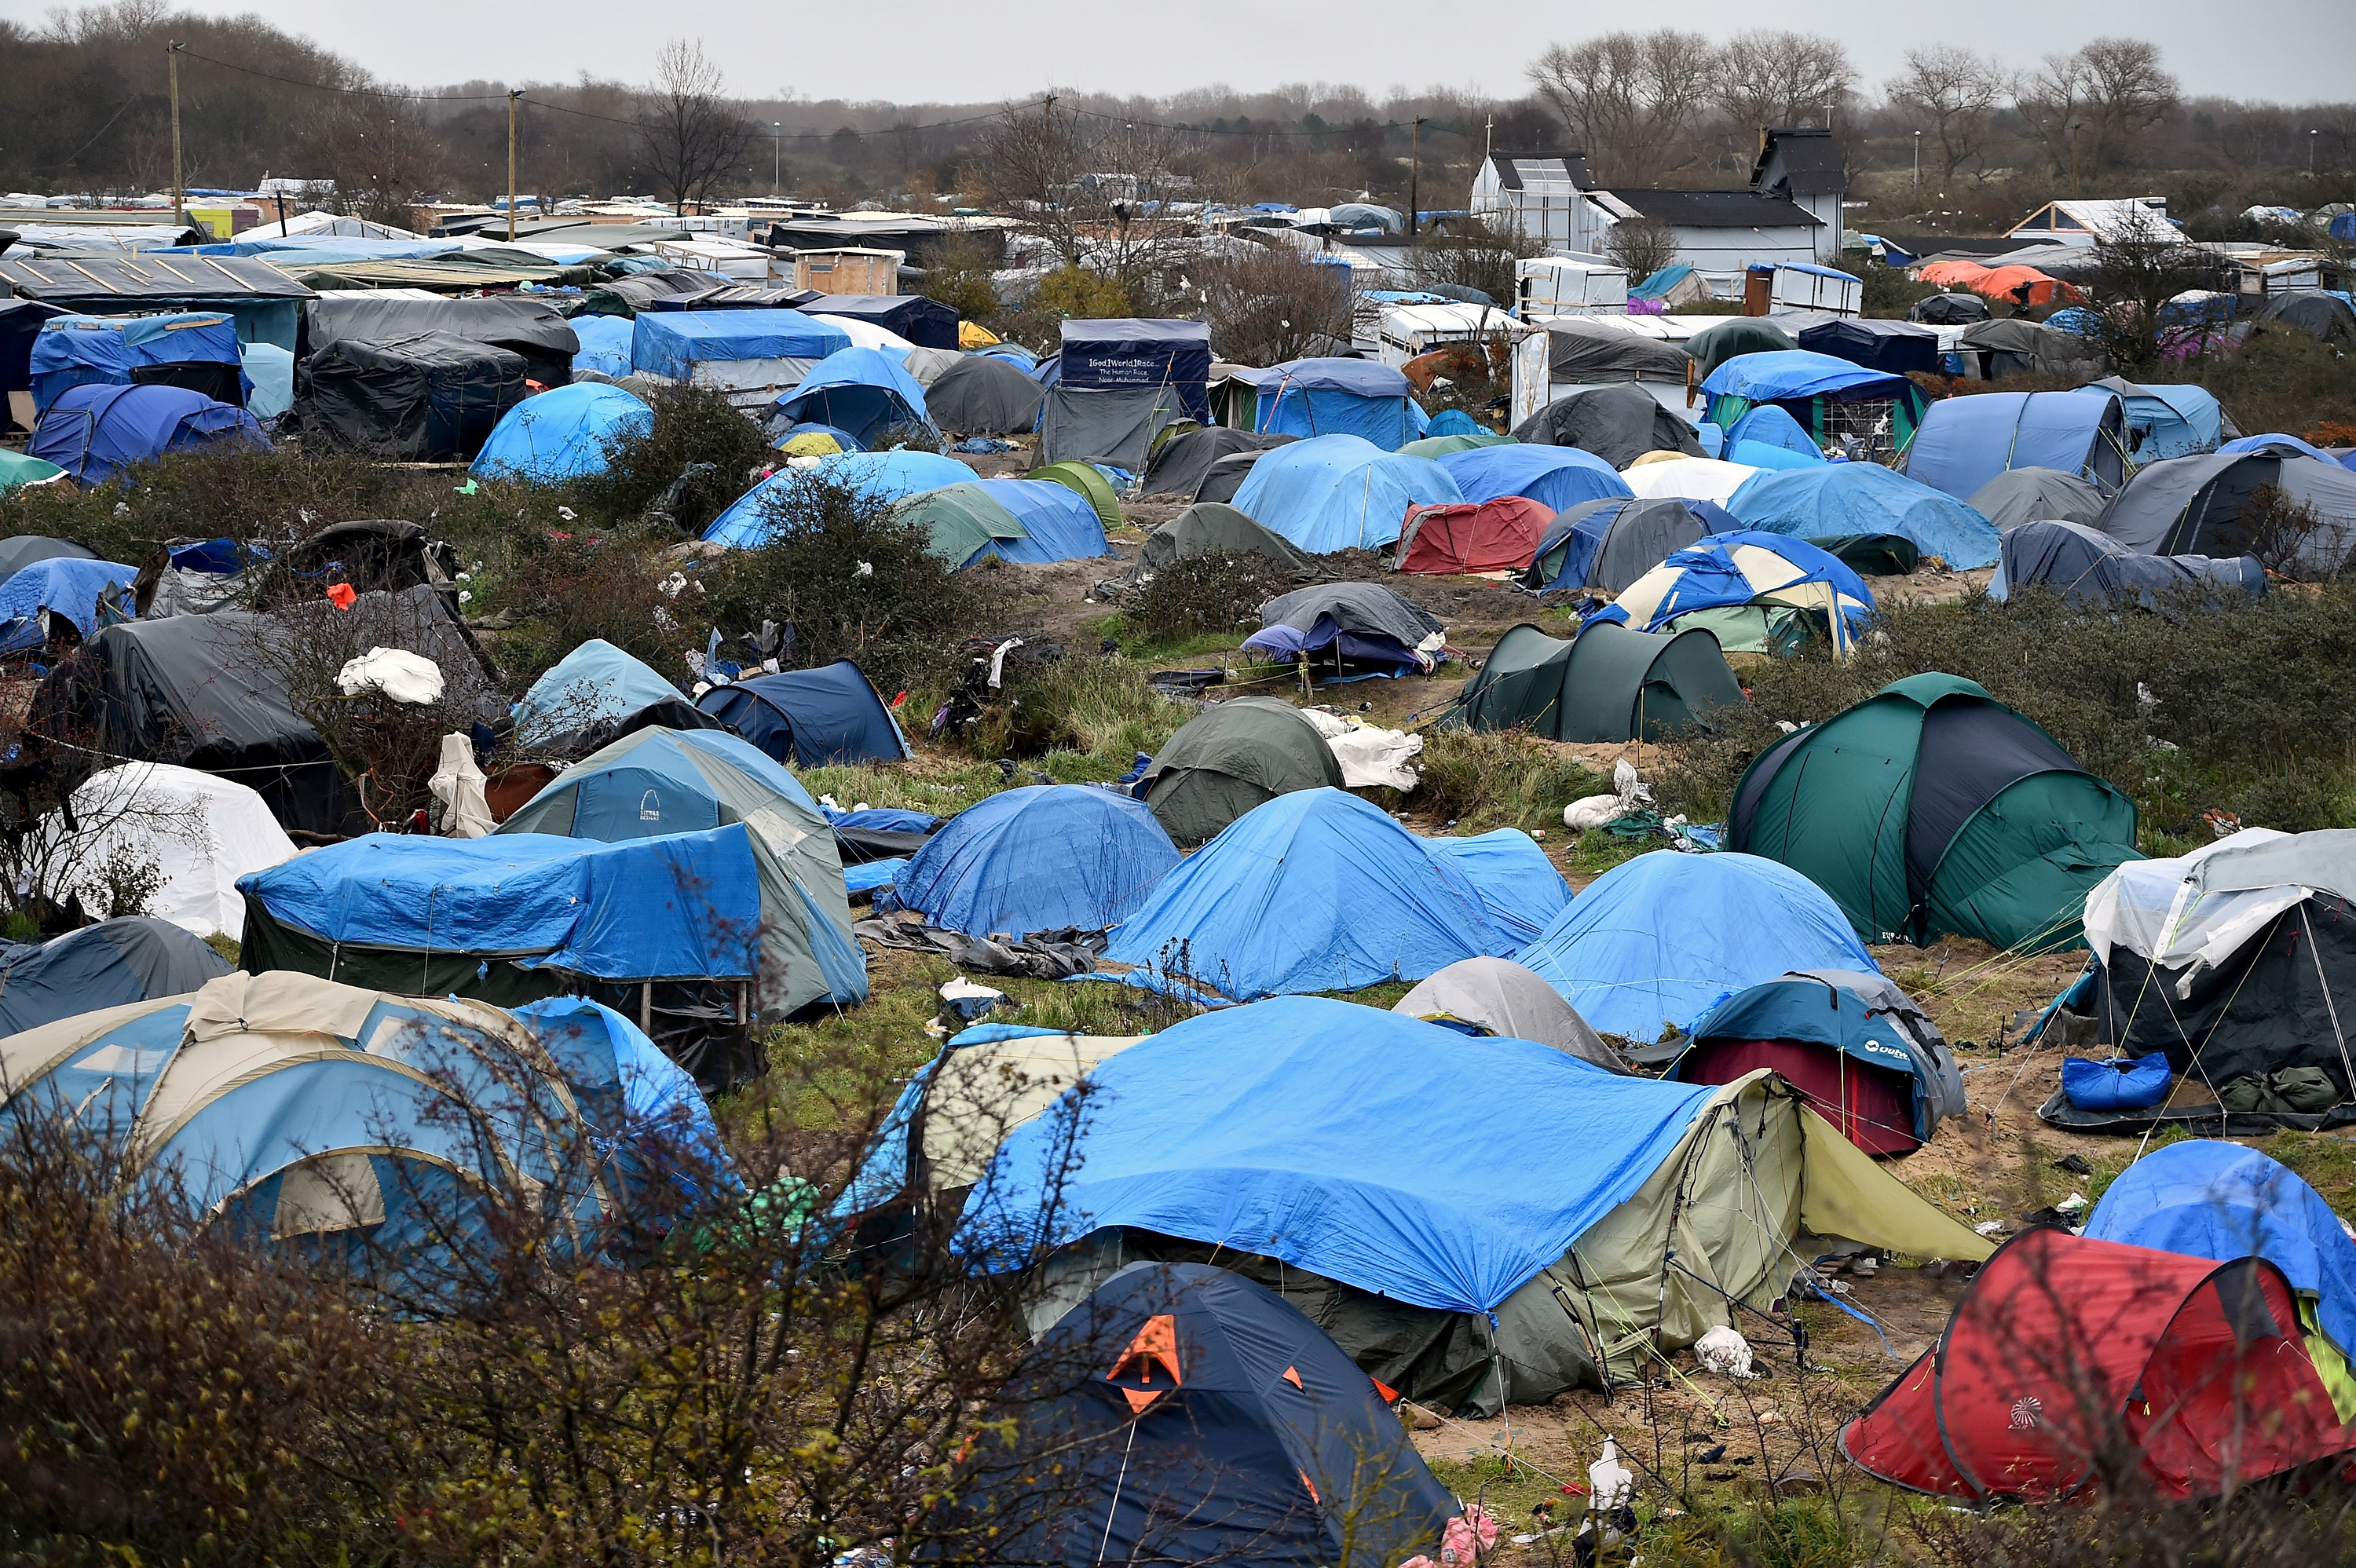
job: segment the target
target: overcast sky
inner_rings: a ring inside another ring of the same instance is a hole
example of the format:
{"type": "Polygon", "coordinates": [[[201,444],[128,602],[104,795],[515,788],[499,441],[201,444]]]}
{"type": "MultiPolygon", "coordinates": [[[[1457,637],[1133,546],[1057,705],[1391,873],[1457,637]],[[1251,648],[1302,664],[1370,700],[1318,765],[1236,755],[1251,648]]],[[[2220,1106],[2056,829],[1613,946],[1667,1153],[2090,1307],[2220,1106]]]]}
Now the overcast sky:
{"type": "MultiPolygon", "coordinates": [[[[1675,15],[1472,0],[1199,0],[1168,6],[1097,0],[888,0],[873,7],[785,5],[771,0],[580,0],[532,6],[467,0],[198,0],[189,9],[256,13],[352,58],[380,77],[421,87],[475,79],[564,80],[583,72],[637,82],[665,37],[700,35],[727,68],[731,91],[745,95],[963,102],[1033,95],[1050,85],[1160,95],[1221,81],[1248,91],[1305,80],[1356,84],[1380,99],[1390,86],[1475,85],[1500,98],[1525,91],[1524,65],[1547,44],[1618,27],[1678,25],[1722,36],[1736,26],[1730,6],[1675,15]]],[[[2356,4],[2349,0],[2264,0],[2222,8],[2204,0],[1976,0],[1971,5],[1866,0],[1754,0],[1740,9],[1740,26],[1819,31],[1844,40],[1871,87],[1891,75],[1908,47],[1947,41],[1995,53],[2019,67],[2106,33],[2155,40],[2187,91],[2296,103],[2349,98],[2348,63],[2356,53],[2356,4]]],[[[0,0],[0,13],[37,23],[42,0],[0,0]]]]}

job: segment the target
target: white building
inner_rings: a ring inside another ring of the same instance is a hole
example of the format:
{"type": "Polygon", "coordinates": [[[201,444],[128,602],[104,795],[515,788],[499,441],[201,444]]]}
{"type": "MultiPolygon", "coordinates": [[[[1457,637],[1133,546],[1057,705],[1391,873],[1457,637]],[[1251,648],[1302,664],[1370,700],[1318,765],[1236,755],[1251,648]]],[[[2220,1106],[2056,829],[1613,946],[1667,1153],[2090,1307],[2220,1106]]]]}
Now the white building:
{"type": "Polygon", "coordinates": [[[1583,197],[1593,186],[1582,152],[1512,154],[1494,152],[1477,171],[1469,205],[1472,214],[1500,227],[1515,229],[1532,240],[1555,251],[1592,251],[1609,222],[1589,208],[1583,197]]]}
{"type": "Polygon", "coordinates": [[[2168,219],[2165,197],[2148,197],[2137,198],[2051,201],[2008,232],[2008,237],[2082,245],[2162,238],[2173,235],[2177,227],[2168,219]]]}

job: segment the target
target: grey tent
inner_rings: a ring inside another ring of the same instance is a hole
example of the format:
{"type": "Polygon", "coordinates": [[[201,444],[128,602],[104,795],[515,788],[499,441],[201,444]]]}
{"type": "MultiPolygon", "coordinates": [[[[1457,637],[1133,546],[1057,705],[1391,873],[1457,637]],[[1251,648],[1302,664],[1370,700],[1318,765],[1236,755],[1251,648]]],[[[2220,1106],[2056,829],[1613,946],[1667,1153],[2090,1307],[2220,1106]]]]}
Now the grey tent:
{"type": "Polygon", "coordinates": [[[2091,524],[2104,507],[2107,499],[2100,489],[2085,479],[2051,468],[2026,466],[2000,472],[1972,494],[1966,504],[1985,516],[2001,533],[2029,522],[2050,520],[2091,524]]]}
{"type": "Polygon", "coordinates": [[[1705,379],[1728,360],[1747,353],[1789,351],[1798,347],[1793,338],[1779,326],[1756,317],[1734,317],[1716,324],[1693,335],[1685,347],[1685,354],[1697,366],[1697,375],[1705,379]]]}
{"type": "Polygon", "coordinates": [[[515,351],[438,330],[397,339],[342,338],[327,345],[299,364],[287,423],[301,432],[306,450],[352,453],[388,461],[447,462],[474,457],[505,413],[528,397],[529,362],[515,351]]]}
{"type": "Polygon", "coordinates": [[[1979,295],[1962,292],[1934,293],[1916,302],[1908,311],[1907,321],[1933,325],[1966,325],[1989,320],[1990,313],[1987,302],[1979,295]]]}
{"type": "Polygon", "coordinates": [[[1289,658],[1294,652],[1315,653],[1331,644],[1339,657],[1392,658],[1389,644],[1405,655],[1446,630],[1443,624],[1412,601],[1387,587],[1361,581],[1312,584],[1278,596],[1261,605],[1262,634],[1246,643],[1246,652],[1273,652],[1289,658]],[[1296,635],[1270,639],[1269,634],[1280,628],[1296,635]]]}
{"type": "Polygon", "coordinates": [[[1610,1072],[1626,1073],[1628,1067],[1549,983],[1518,963],[1500,957],[1476,956],[1449,965],[1415,986],[1391,1010],[1472,1033],[1530,1040],[1547,1045],[1610,1072]]]}
{"type": "Polygon", "coordinates": [[[1274,698],[1247,697],[1215,704],[1181,728],[1161,750],[1136,788],[1177,846],[1188,849],[1207,842],[1242,815],[1281,795],[1307,789],[1345,787],[1340,765],[1321,732],[1293,706],[1274,698]]]}
{"type": "Polygon", "coordinates": [[[2139,555],[2094,528],[2068,521],[2029,521],[2004,533],[1998,569],[1988,591],[1991,597],[2001,601],[2021,585],[2040,582],[2072,603],[2113,603],[2130,600],[2147,609],[2166,609],[2172,595],[2196,585],[2207,586],[2215,597],[2235,599],[2265,592],[2265,568],[2254,556],[2217,559],[2198,555],[2139,555]]]}
{"type": "Polygon", "coordinates": [[[99,560],[96,552],[71,541],[35,535],[24,535],[0,540],[0,582],[4,582],[24,568],[40,561],[54,559],[99,560]]]}
{"type": "Polygon", "coordinates": [[[2094,521],[2094,527],[2139,554],[2232,556],[2255,544],[2242,516],[2263,487],[2272,486],[2281,496],[2314,509],[2319,527],[2297,546],[2296,560],[2303,569],[2327,573],[2340,570],[2356,547],[2356,472],[2310,457],[2254,453],[2216,453],[2164,460],[2140,469],[2094,521]]]}
{"type": "Polygon", "coordinates": [[[1550,379],[1555,381],[1594,383],[1644,379],[1686,382],[1693,362],[1685,352],[1665,343],[1624,329],[1585,322],[1559,320],[1548,323],[1550,379]]]}
{"type": "Polygon", "coordinates": [[[1012,363],[993,356],[966,355],[926,384],[925,404],[935,424],[943,431],[962,434],[1012,435],[1030,432],[1035,424],[1046,395],[1044,389],[1012,363]]]}
{"type": "Polygon", "coordinates": [[[2095,340],[2017,317],[1978,322],[1964,330],[1958,344],[1959,351],[1980,356],[1984,379],[1994,379],[2020,375],[2062,376],[2083,384],[2108,373],[2108,361],[2095,340]]]}
{"type": "Polygon", "coordinates": [[[910,376],[927,389],[950,368],[964,362],[968,356],[960,351],[938,348],[913,347],[905,352],[905,363],[910,376]]]}
{"type": "Polygon", "coordinates": [[[1318,574],[1314,561],[1289,541],[1229,504],[1199,501],[1149,534],[1138,560],[1129,572],[1107,586],[1116,591],[1139,586],[1170,562],[1186,557],[1220,553],[1265,555],[1280,572],[1303,581],[1318,574]]]}
{"type": "Polygon", "coordinates": [[[1535,624],[1515,625],[1500,639],[1481,671],[1464,688],[1444,723],[1486,731],[1525,728],[1537,738],[1576,743],[1668,740],[1696,723],[1707,724],[1709,712],[1747,700],[1714,635],[1699,628],[1671,634],[1646,634],[1606,622],[1589,625],[1572,641],[1557,640],[1535,624]]]}
{"type": "Polygon", "coordinates": [[[1232,502],[1264,451],[1238,451],[1215,460],[1193,492],[1195,502],[1232,502]]]}
{"type": "Polygon", "coordinates": [[[2255,323],[2277,325],[2299,329],[2327,344],[2356,347],[2356,311],[2341,299],[2321,290],[2296,290],[2275,294],[2257,309],[2252,318],[2255,323]]]}
{"type": "Polygon", "coordinates": [[[1257,453],[1300,439],[1295,435],[1281,433],[1260,434],[1246,430],[1221,426],[1198,428],[1175,433],[1155,452],[1146,471],[1141,489],[1147,494],[1194,496],[1214,464],[1223,458],[1240,453],[1257,453]]]}
{"type": "Polygon", "coordinates": [[[1549,521],[1530,565],[1518,581],[1535,592],[1586,587],[1617,595],[1676,551],[1697,543],[1713,529],[1706,526],[1701,509],[1712,506],[1680,499],[1603,497],[1576,505],[1549,521]],[[1603,536],[1586,555],[1586,567],[1576,582],[1562,580],[1577,565],[1581,522],[1601,517],[1603,536]]]}
{"type": "Polygon", "coordinates": [[[430,334],[449,334],[519,356],[525,362],[525,376],[548,387],[566,385],[580,346],[576,333],[551,305],[522,295],[509,293],[455,299],[423,300],[382,294],[341,294],[307,300],[303,306],[295,353],[298,363],[306,363],[338,341],[386,342],[430,334]]]}
{"type": "Polygon", "coordinates": [[[0,1038],[63,1019],[132,1003],[189,993],[230,972],[231,965],[198,936],[166,920],[142,916],[106,921],[42,943],[0,945],[0,1038]]]}
{"type": "Polygon", "coordinates": [[[1694,429],[1634,385],[1622,384],[1580,389],[1552,400],[1512,432],[1516,442],[1578,448],[1595,455],[1616,469],[1624,470],[1641,455],[1656,451],[1704,455],[1694,429]]]}
{"type": "Polygon", "coordinates": [[[1069,460],[1105,464],[1135,472],[1141,471],[1160,433],[1186,417],[1182,393],[1175,385],[1097,390],[1059,384],[1045,395],[1039,423],[1041,462],[1045,464],[1069,460]]]}

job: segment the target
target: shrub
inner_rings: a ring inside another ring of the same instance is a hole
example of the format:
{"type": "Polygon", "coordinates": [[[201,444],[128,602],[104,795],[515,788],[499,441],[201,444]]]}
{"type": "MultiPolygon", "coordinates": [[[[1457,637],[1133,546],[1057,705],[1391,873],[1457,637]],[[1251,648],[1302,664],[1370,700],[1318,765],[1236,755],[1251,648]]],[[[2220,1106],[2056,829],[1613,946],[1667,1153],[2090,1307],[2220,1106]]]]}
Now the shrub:
{"type": "Polygon", "coordinates": [[[1075,319],[1116,318],[1129,316],[1132,309],[1129,292],[1120,282],[1076,265],[1065,267],[1040,279],[1033,297],[1033,308],[1055,315],[1075,319]]]}
{"type": "Polygon", "coordinates": [[[1583,796],[1607,792],[1610,784],[1561,749],[1516,731],[1488,732],[1451,730],[1426,733],[1424,749],[1417,761],[1421,781],[1412,795],[1377,788],[1369,796],[1389,810],[1411,808],[1456,824],[1462,832],[1478,832],[1496,827],[1559,828],[1564,806],[1583,796]]]}
{"type": "Polygon", "coordinates": [[[1147,581],[1119,595],[1123,628],[1148,645],[1178,642],[1197,635],[1246,635],[1258,627],[1260,605],[1294,586],[1290,575],[1279,563],[1257,552],[1217,551],[1181,557],[1156,570],[1147,581]]]}
{"type": "Polygon", "coordinates": [[[519,689],[586,641],[603,639],[677,680],[687,672],[682,655],[703,645],[706,595],[689,589],[674,593],[665,591],[676,575],[662,551],[637,539],[584,537],[552,529],[517,535],[508,568],[486,592],[487,604],[521,623],[498,637],[498,651],[504,670],[519,689]]]}
{"type": "Polygon", "coordinates": [[[754,484],[753,475],[775,456],[759,429],[716,389],[688,385],[658,388],[648,398],[654,417],[648,432],[617,434],[606,445],[607,470],[604,475],[577,482],[573,488],[589,509],[613,525],[633,525],[659,504],[680,534],[697,535],[754,484]]]}
{"type": "Polygon", "coordinates": [[[953,307],[962,319],[982,323],[995,315],[998,309],[989,251],[969,240],[958,236],[946,243],[926,272],[920,292],[927,297],[953,307]]]}
{"type": "Polygon", "coordinates": [[[1077,653],[1029,664],[1010,660],[998,700],[982,708],[979,718],[958,732],[967,751],[984,757],[1050,758],[1050,775],[1112,779],[1127,772],[1136,752],[1153,752],[1195,713],[1194,707],[1164,697],[1151,687],[1145,667],[1127,659],[1077,653]],[[1055,768],[1055,752],[1078,753],[1069,761],[1080,765],[1055,768]]]}

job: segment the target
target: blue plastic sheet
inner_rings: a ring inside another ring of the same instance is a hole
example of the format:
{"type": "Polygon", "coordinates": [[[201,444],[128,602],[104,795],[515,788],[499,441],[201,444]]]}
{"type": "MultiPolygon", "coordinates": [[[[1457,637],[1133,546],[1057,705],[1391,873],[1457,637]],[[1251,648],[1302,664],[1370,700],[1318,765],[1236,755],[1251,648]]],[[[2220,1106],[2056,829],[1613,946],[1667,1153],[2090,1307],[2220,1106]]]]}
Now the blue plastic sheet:
{"type": "Polygon", "coordinates": [[[994,541],[988,549],[1009,562],[1039,564],[1113,555],[1101,519],[1086,497],[1066,485],[1050,481],[1010,478],[979,480],[980,487],[1013,515],[1027,531],[1027,539],[994,541]]]}
{"type": "Polygon", "coordinates": [[[1504,937],[1519,944],[1530,941],[1571,901],[1571,890],[1537,841],[1520,828],[1505,828],[1470,837],[1424,837],[1421,843],[1429,855],[1450,865],[1475,889],[1492,926],[1504,937]]]}
{"type": "Polygon", "coordinates": [[[538,484],[551,484],[605,474],[612,443],[630,436],[650,434],[654,417],[646,403],[620,387],[581,381],[526,398],[501,417],[468,471],[478,477],[508,477],[538,484]]]}
{"type": "Polygon", "coordinates": [[[1996,564],[1999,554],[1999,535],[1985,517],[1963,501],[1872,463],[1843,463],[1761,473],[1745,481],[1727,503],[1727,509],[1750,528],[1806,539],[1854,535],[1895,534],[1912,542],[1922,556],[1939,556],[1958,571],[1996,564]]]}
{"type": "Polygon", "coordinates": [[[704,540],[742,547],[757,546],[767,539],[771,526],[766,506],[771,496],[786,493],[806,472],[857,488],[880,500],[892,501],[975,479],[974,470],[950,457],[906,448],[877,453],[848,453],[823,459],[810,470],[785,468],[763,481],[724,510],[704,532],[704,540]]]}
{"type": "Polygon", "coordinates": [[[780,396],[776,404],[778,412],[794,421],[821,423],[847,432],[862,448],[873,445],[881,433],[895,426],[930,426],[923,387],[908,373],[901,358],[876,349],[853,347],[834,352],[810,369],[792,390],[780,396]]]}
{"type": "Polygon", "coordinates": [[[1065,929],[1100,930],[1125,919],[1179,861],[1178,852],[1147,805],[1125,795],[1090,785],[1033,785],[995,794],[958,814],[932,836],[894,880],[894,905],[920,912],[935,926],[974,935],[1005,933],[1020,938],[1034,932],[1065,929]]]}

